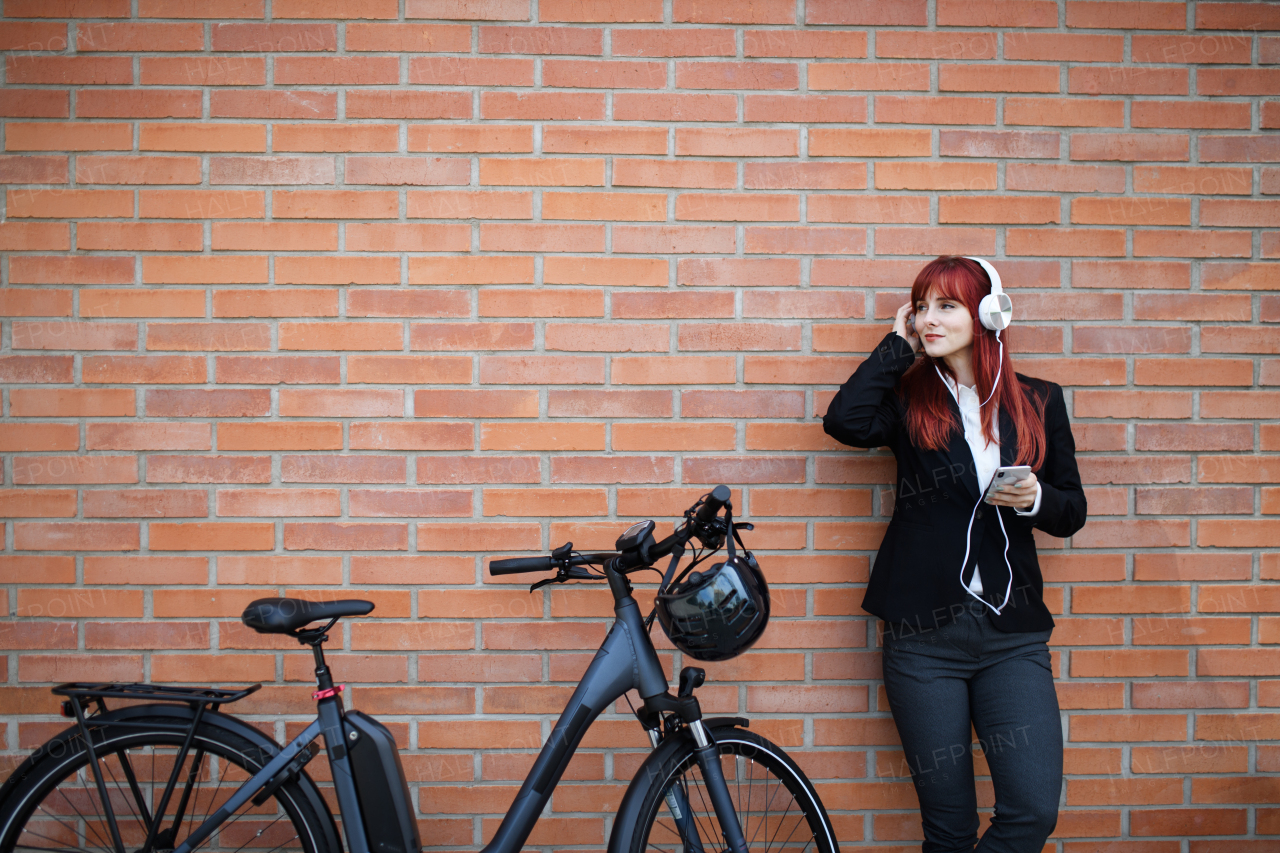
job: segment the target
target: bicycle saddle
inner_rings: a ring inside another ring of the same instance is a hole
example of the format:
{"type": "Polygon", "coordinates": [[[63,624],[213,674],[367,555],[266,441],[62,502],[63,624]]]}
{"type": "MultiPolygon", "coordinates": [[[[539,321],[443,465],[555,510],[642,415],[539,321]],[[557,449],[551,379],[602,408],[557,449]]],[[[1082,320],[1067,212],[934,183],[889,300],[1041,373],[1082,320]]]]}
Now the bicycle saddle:
{"type": "Polygon", "coordinates": [[[310,623],[345,616],[366,615],[374,609],[374,603],[362,600],[344,600],[324,602],[314,602],[302,599],[282,598],[264,598],[251,602],[243,613],[241,619],[244,624],[259,633],[268,634],[289,634],[310,623]]]}

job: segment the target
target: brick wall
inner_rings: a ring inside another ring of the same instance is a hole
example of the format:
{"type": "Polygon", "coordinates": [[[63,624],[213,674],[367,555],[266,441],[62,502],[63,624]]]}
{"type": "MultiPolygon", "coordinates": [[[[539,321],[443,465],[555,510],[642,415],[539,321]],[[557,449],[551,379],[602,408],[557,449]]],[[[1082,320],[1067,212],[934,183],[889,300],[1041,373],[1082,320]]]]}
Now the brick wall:
{"type": "MultiPolygon", "coordinates": [[[[711,671],[707,710],[748,715],[818,778],[848,848],[907,850],[920,835],[916,803],[880,687],[874,623],[857,606],[883,526],[893,459],[832,444],[817,423],[833,391],[885,331],[917,268],[939,252],[977,253],[997,260],[1019,316],[1009,336],[1019,369],[1066,385],[1092,519],[1070,542],[1041,538],[1069,771],[1054,853],[1085,853],[1131,837],[1130,853],[1262,853],[1280,833],[1280,399],[1280,106],[1280,4],[1012,0],[4,0],[2,285],[4,390],[0,658],[5,767],[59,726],[48,686],[71,678],[268,684],[242,711],[302,718],[310,706],[306,655],[248,632],[236,619],[248,600],[274,594],[371,598],[378,610],[335,636],[333,663],[354,704],[387,720],[410,751],[448,750],[454,761],[416,764],[428,840],[460,849],[478,845],[507,801],[609,621],[608,592],[583,586],[533,594],[487,577],[489,555],[608,545],[630,519],[672,516],[715,482],[732,484],[775,591],[775,623],[755,652],[711,671]]],[[[593,729],[537,842],[602,847],[614,803],[646,742],[623,708],[593,729]]]]}

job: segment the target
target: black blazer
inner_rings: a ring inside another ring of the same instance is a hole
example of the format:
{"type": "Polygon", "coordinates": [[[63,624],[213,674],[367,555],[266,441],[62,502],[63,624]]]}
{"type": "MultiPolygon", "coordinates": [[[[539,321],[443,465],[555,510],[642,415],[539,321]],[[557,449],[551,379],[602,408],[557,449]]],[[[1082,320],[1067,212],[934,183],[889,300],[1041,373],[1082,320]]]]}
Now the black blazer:
{"type": "MultiPolygon", "coordinates": [[[[950,623],[972,597],[965,589],[976,565],[982,570],[984,599],[999,607],[1011,575],[1004,559],[1005,540],[996,513],[1000,514],[1009,538],[1008,558],[1013,584],[1008,603],[999,615],[991,613],[995,626],[1006,633],[1049,630],[1055,624],[1042,599],[1043,584],[1032,533],[1033,526],[1057,537],[1068,537],[1085,525],[1087,506],[1074,456],[1075,446],[1060,385],[1018,375],[1045,400],[1046,457],[1043,466],[1035,472],[1043,490],[1038,515],[1024,518],[1011,509],[981,503],[973,523],[969,561],[961,575],[968,521],[980,494],[973,456],[961,429],[954,430],[946,450],[921,450],[911,443],[903,420],[904,404],[896,391],[901,377],[916,359],[907,340],[891,331],[839,390],[823,419],[825,433],[845,444],[858,447],[889,446],[898,461],[894,512],[876,558],[862,607],[886,621],[885,630],[902,633],[926,631],[950,623]]],[[[1018,439],[1011,419],[1000,410],[1001,465],[1013,465],[1018,439]]],[[[948,394],[959,427],[959,408],[948,394]]]]}

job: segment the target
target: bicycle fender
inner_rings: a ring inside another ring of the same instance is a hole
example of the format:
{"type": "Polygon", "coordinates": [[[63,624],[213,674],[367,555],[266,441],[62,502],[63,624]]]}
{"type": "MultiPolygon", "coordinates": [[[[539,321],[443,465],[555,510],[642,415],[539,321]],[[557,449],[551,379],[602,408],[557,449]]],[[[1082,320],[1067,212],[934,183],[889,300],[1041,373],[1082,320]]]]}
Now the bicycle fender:
{"type": "MultiPolygon", "coordinates": [[[[691,732],[686,727],[676,735],[665,738],[643,763],[637,771],[626,791],[616,814],[609,842],[607,853],[628,853],[631,848],[632,834],[639,820],[643,799],[648,787],[643,781],[656,777],[660,767],[678,751],[695,748],[691,732]]],[[[704,720],[713,741],[745,727],[736,724],[748,722],[741,718],[709,718],[704,720]]]]}
{"type": "MultiPolygon", "coordinates": [[[[188,725],[194,717],[194,710],[186,704],[153,703],[120,708],[87,719],[91,731],[98,729],[102,724],[139,718],[170,718],[176,726],[188,725]]],[[[72,725],[39,747],[13,772],[0,789],[0,814],[8,796],[43,759],[60,754],[61,750],[76,749],[70,742],[80,737],[79,725],[72,725]]],[[[211,726],[235,734],[259,748],[268,759],[280,752],[280,745],[256,728],[235,717],[214,711],[206,711],[201,717],[201,726],[211,726]]],[[[317,815],[327,820],[327,828],[333,834],[332,850],[342,850],[333,815],[312,779],[304,770],[298,774],[298,783],[304,796],[317,815]]]]}

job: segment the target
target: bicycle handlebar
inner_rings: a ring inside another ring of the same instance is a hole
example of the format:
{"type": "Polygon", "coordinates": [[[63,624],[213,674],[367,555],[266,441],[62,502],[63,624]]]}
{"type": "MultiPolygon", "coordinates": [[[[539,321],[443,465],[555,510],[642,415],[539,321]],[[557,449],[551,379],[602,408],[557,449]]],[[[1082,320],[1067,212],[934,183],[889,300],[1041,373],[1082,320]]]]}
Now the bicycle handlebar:
{"type": "Polygon", "coordinates": [[[698,522],[706,523],[715,518],[719,512],[731,499],[731,491],[726,485],[718,485],[706,496],[702,505],[698,510],[695,517],[698,522]]]}
{"type": "MultiPolygon", "coordinates": [[[[558,566],[556,560],[549,556],[510,558],[491,561],[489,565],[490,573],[494,575],[502,575],[550,570],[558,566]]],[[[575,554],[566,561],[570,567],[585,565],[600,565],[617,556],[617,552],[595,552],[597,553],[575,554]]]]}
{"type": "MultiPolygon", "coordinates": [[[[622,554],[614,552],[573,555],[566,561],[568,566],[599,564],[613,558],[619,558],[619,564],[614,567],[624,572],[647,566],[668,555],[679,545],[683,545],[698,532],[698,527],[714,520],[722,508],[731,500],[731,491],[727,486],[719,485],[703,497],[694,514],[692,524],[687,522],[678,526],[672,534],[648,549],[645,557],[633,552],[622,554]]],[[[522,573],[548,571],[563,565],[551,556],[509,558],[491,561],[489,565],[489,572],[494,576],[522,573]]]]}
{"type": "Polygon", "coordinates": [[[502,575],[549,570],[555,567],[554,561],[550,557],[544,556],[534,557],[512,558],[490,561],[489,570],[492,575],[502,575]]]}

